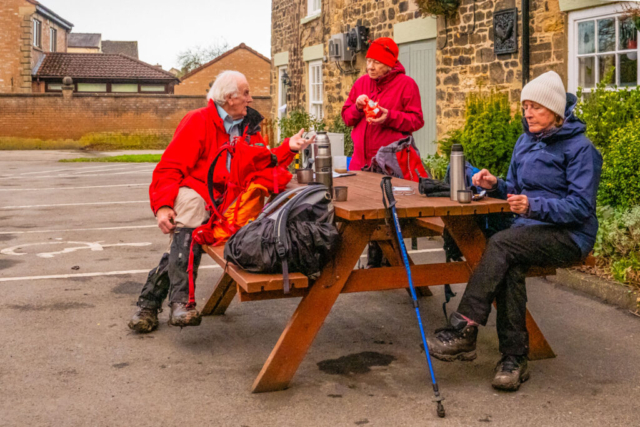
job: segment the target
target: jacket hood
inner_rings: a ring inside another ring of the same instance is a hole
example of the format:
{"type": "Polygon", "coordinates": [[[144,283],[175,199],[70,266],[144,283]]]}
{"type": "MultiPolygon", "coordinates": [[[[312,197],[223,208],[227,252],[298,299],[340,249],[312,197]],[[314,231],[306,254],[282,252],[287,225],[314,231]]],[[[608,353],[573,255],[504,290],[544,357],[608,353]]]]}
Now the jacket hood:
{"type": "Polygon", "coordinates": [[[565,109],[564,124],[560,127],[556,128],[546,135],[541,135],[541,133],[533,133],[529,131],[528,123],[524,117],[522,119],[523,129],[527,135],[534,139],[539,139],[548,144],[561,140],[568,139],[586,131],[586,124],[574,115],[574,111],[578,101],[577,95],[566,93],[566,99],[567,101],[565,109]]]}
{"type": "Polygon", "coordinates": [[[250,107],[247,107],[247,114],[243,120],[241,124],[242,130],[247,129],[247,134],[251,135],[255,134],[261,130],[260,124],[265,119],[258,111],[250,107]]]}
{"type": "Polygon", "coordinates": [[[387,84],[393,80],[396,76],[402,74],[406,74],[406,70],[399,60],[396,65],[385,75],[377,80],[372,80],[379,86],[383,86],[387,84]]]}

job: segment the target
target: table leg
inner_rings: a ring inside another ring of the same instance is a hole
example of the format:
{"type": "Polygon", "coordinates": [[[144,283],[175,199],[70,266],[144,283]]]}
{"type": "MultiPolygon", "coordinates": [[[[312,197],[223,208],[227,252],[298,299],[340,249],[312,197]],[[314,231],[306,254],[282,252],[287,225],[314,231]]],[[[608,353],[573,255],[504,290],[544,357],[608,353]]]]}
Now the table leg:
{"type": "Polygon", "coordinates": [[[288,387],[291,380],[320,329],[368,242],[376,225],[366,222],[347,223],[342,234],[342,240],[339,248],[332,262],[325,266],[320,277],[311,287],[307,295],[303,297],[254,383],[252,389],[253,393],[282,390],[288,387]]]}
{"type": "MultiPolygon", "coordinates": [[[[471,270],[474,270],[481,258],[486,246],[486,239],[477,224],[474,217],[468,216],[442,217],[442,218],[449,232],[456,242],[471,270]]],[[[526,315],[527,328],[529,333],[529,360],[535,360],[554,358],[556,356],[528,309],[526,315]]]]}
{"type": "Polygon", "coordinates": [[[211,296],[203,309],[201,313],[203,316],[214,315],[223,315],[231,302],[237,291],[236,283],[225,271],[218,281],[211,296]]]}

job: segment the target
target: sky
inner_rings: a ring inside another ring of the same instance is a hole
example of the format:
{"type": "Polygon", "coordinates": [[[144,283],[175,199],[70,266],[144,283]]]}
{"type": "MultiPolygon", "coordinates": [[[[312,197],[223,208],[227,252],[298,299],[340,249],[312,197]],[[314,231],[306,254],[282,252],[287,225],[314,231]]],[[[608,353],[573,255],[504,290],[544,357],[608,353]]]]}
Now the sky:
{"type": "Polygon", "coordinates": [[[153,64],[161,64],[165,70],[178,66],[176,58],[179,52],[197,46],[205,47],[226,40],[231,48],[243,43],[270,58],[271,16],[271,0],[66,0],[38,0],[45,6],[74,25],[72,32],[83,33],[102,33],[102,40],[125,41],[138,41],[139,55],[140,60],[153,64]]]}

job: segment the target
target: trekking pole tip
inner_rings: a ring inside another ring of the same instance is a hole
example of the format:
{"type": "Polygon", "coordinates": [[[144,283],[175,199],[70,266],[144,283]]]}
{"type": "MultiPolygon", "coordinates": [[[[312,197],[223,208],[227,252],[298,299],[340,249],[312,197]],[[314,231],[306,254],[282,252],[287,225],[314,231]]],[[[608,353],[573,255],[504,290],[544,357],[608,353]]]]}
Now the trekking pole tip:
{"type": "Polygon", "coordinates": [[[445,410],[441,402],[438,402],[437,405],[437,413],[438,417],[443,418],[445,417],[445,410]]]}

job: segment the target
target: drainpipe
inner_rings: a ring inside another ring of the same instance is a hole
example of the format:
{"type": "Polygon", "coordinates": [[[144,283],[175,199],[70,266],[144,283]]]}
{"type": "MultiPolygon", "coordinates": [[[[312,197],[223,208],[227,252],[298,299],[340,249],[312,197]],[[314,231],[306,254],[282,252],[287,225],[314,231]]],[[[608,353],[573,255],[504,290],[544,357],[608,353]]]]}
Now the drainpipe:
{"type": "Polygon", "coordinates": [[[522,53],[523,57],[522,64],[522,88],[527,84],[529,80],[530,68],[530,42],[529,23],[530,19],[529,6],[529,0],[522,0],[522,20],[523,24],[522,39],[522,53]]]}

